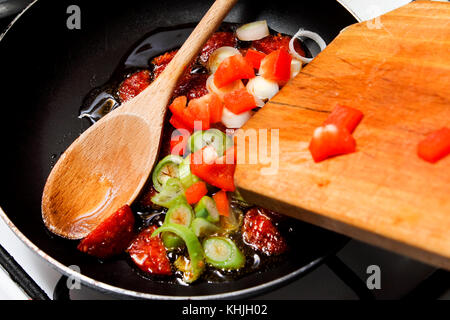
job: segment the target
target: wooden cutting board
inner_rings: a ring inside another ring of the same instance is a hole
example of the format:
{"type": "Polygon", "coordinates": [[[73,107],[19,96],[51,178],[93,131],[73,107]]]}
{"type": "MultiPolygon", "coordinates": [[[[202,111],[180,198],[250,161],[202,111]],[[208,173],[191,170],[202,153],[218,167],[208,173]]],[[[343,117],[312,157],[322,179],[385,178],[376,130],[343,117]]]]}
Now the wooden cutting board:
{"type": "MultiPolygon", "coordinates": [[[[269,136],[278,129],[279,139],[278,170],[266,171],[270,166],[260,156],[256,164],[238,164],[235,180],[239,190],[247,200],[294,217],[450,270],[450,156],[432,165],[417,157],[417,144],[431,131],[450,125],[450,3],[414,2],[374,20],[349,26],[311,63],[244,126],[245,131],[237,135],[251,135],[251,129],[255,129],[259,140],[264,140],[262,129],[268,128],[269,144],[277,138],[269,136]],[[318,164],[314,163],[307,148],[315,128],[320,126],[337,103],[363,110],[364,118],[353,134],[357,143],[357,152],[326,160],[318,164]]],[[[250,158],[262,150],[247,150],[250,158]]],[[[238,152],[242,152],[244,147],[240,144],[238,152]]],[[[269,150],[276,153],[275,146],[269,150]]]]}

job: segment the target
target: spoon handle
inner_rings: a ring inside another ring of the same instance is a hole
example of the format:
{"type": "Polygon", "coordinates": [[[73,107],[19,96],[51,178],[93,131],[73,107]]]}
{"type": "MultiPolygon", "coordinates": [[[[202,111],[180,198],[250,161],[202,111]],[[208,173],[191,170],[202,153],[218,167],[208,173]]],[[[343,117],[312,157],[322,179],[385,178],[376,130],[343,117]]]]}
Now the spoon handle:
{"type": "MultiPolygon", "coordinates": [[[[163,73],[158,79],[161,78],[160,82],[168,80],[163,78],[178,78],[182,75],[186,68],[196,56],[210,36],[215,32],[220,25],[227,14],[233,7],[237,0],[216,0],[201,20],[172,60],[163,73]]],[[[176,81],[172,81],[174,86],[176,85],[176,81]]]]}
{"type": "Polygon", "coordinates": [[[216,31],[225,17],[238,0],[216,0],[201,20],[172,60],[149,88],[143,91],[139,96],[145,99],[152,97],[154,97],[155,93],[154,89],[157,88],[157,95],[161,97],[166,95],[165,99],[169,100],[171,95],[175,88],[178,80],[191,62],[196,56],[210,36],[216,31]]]}

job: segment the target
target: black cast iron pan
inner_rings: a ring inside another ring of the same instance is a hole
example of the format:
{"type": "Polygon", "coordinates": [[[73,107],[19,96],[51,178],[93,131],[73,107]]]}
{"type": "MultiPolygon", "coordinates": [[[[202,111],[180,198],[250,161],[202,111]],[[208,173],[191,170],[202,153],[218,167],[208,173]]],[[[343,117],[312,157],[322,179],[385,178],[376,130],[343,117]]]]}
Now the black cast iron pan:
{"type": "MultiPolygon", "coordinates": [[[[143,36],[156,28],[187,24],[199,21],[212,1],[183,0],[165,1],[133,0],[123,1],[98,0],[94,1],[48,1],[40,0],[32,4],[13,24],[0,41],[1,99],[2,170],[0,204],[4,212],[2,216],[20,238],[38,254],[63,273],[79,278],[86,285],[120,295],[144,298],[240,298],[258,294],[274,288],[305,274],[343,246],[347,238],[307,224],[301,224],[301,235],[292,252],[282,261],[266,270],[248,275],[232,282],[214,283],[203,282],[190,286],[145,279],[136,273],[125,258],[112,259],[103,263],[75,251],[75,243],[54,236],[47,231],[41,219],[40,202],[45,181],[56,159],[90,123],[85,119],[78,119],[79,109],[86,94],[93,88],[101,85],[109,79],[124,55],[143,36]],[[74,4],[81,8],[81,30],[69,30],[66,25],[67,7],[74,4]],[[69,269],[71,265],[79,266],[81,274],[69,269]]],[[[328,43],[346,26],[355,22],[353,17],[335,1],[249,1],[241,0],[225,21],[241,23],[266,19],[271,28],[283,33],[294,34],[300,27],[318,32],[328,43]]]]}

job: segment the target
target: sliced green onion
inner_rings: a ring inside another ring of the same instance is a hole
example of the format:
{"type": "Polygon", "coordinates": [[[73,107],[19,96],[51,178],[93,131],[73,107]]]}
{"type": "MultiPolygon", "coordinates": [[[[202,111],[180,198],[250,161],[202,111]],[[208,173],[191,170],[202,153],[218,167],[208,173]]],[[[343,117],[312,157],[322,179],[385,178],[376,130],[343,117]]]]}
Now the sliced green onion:
{"type": "Polygon", "coordinates": [[[195,211],[196,217],[204,218],[209,221],[215,223],[219,221],[220,216],[216,206],[215,202],[212,198],[208,196],[204,196],[200,200],[195,207],[195,211]]]}
{"type": "Polygon", "coordinates": [[[208,211],[204,208],[200,210],[196,210],[195,216],[199,218],[201,218],[206,219],[208,216],[208,211]]]}
{"type": "Polygon", "coordinates": [[[153,184],[155,189],[159,192],[161,192],[165,183],[166,183],[168,179],[173,178],[179,178],[178,167],[181,162],[184,159],[179,156],[175,155],[168,155],[159,162],[156,166],[153,172],[152,177],[153,184]]]}
{"type": "Polygon", "coordinates": [[[233,140],[223,132],[217,129],[210,129],[205,131],[200,131],[200,130],[196,132],[189,138],[188,143],[189,148],[192,153],[198,150],[202,149],[207,146],[212,146],[215,150],[217,152],[218,156],[222,156],[227,149],[233,146],[233,140]]]}
{"type": "Polygon", "coordinates": [[[188,227],[181,225],[168,223],[155,230],[152,235],[152,237],[157,235],[162,232],[171,232],[175,234],[181,238],[184,242],[187,248],[189,256],[191,266],[192,270],[192,276],[185,278],[187,282],[192,282],[196,280],[201,275],[205,268],[204,255],[203,248],[195,234],[188,227]]]}
{"type": "Polygon", "coordinates": [[[194,218],[194,214],[192,209],[190,205],[186,203],[180,203],[170,208],[166,214],[165,221],[165,223],[179,224],[188,227],[192,224],[191,223],[194,218]]]}
{"type": "Polygon", "coordinates": [[[163,242],[165,247],[170,251],[175,249],[182,248],[184,245],[184,241],[179,237],[175,234],[170,232],[164,232],[161,234],[161,238],[163,242]]]}
{"type": "MultiPolygon", "coordinates": [[[[165,217],[164,224],[170,223],[183,225],[189,228],[194,218],[194,214],[192,209],[190,205],[186,203],[179,203],[169,209],[165,217]]],[[[184,244],[183,240],[178,236],[172,233],[168,232],[163,232],[161,236],[164,244],[167,249],[171,250],[182,247],[184,244]]]]}
{"type": "Polygon", "coordinates": [[[161,191],[151,198],[151,201],[156,204],[163,207],[169,208],[179,203],[187,202],[186,201],[183,188],[182,188],[180,180],[175,178],[169,178],[166,182],[163,189],[161,191]]]}
{"type": "Polygon", "coordinates": [[[191,228],[197,237],[203,237],[217,233],[220,229],[219,227],[203,218],[198,218],[198,217],[194,219],[192,223],[191,228]]]}
{"type": "Polygon", "coordinates": [[[212,237],[207,239],[203,242],[203,246],[206,259],[207,263],[217,268],[233,270],[231,269],[238,269],[242,268],[245,264],[245,257],[233,241],[227,238],[223,237],[212,237]]]}
{"type": "Polygon", "coordinates": [[[190,167],[190,161],[191,157],[189,154],[180,164],[178,169],[179,175],[180,180],[184,188],[187,189],[188,188],[201,179],[196,176],[197,175],[192,174],[190,167]]]}

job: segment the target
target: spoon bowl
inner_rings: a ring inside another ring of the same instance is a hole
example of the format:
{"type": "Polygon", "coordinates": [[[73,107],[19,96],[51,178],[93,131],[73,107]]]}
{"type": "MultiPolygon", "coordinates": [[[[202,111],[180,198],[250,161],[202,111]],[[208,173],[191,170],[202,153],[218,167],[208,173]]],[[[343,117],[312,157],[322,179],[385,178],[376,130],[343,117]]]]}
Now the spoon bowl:
{"type": "Polygon", "coordinates": [[[69,148],[62,156],[52,171],[45,186],[42,204],[42,210],[47,227],[54,233],[73,239],[83,238],[109,213],[126,203],[131,204],[138,195],[145,183],[151,170],[158,151],[158,144],[150,143],[155,139],[159,139],[157,128],[153,129],[144,119],[136,115],[123,113],[113,114],[105,121],[98,122],[98,126],[92,127],[73,144],[69,148]],[[96,146],[94,148],[84,146],[96,146]]]}

